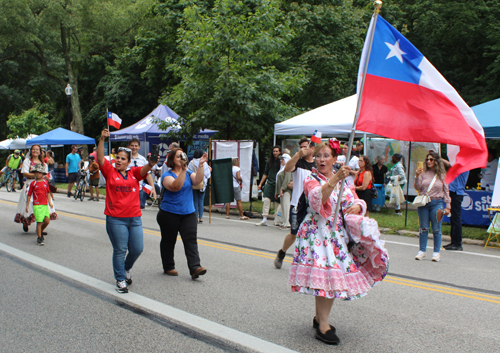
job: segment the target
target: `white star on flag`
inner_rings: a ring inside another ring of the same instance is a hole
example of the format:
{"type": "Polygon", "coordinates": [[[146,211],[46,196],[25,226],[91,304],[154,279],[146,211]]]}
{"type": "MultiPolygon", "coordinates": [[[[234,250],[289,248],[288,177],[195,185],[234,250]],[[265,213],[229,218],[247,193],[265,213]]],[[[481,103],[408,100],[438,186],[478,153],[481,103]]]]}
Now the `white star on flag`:
{"type": "Polygon", "coordinates": [[[137,189],[133,188],[133,192],[137,191],[135,190],[137,189]]]}
{"type": "Polygon", "coordinates": [[[386,56],[386,60],[392,57],[397,57],[400,62],[403,63],[403,59],[402,55],[407,54],[401,50],[399,45],[399,41],[398,39],[394,45],[393,45],[387,42],[384,43],[389,47],[390,51],[387,57],[386,56]]]}

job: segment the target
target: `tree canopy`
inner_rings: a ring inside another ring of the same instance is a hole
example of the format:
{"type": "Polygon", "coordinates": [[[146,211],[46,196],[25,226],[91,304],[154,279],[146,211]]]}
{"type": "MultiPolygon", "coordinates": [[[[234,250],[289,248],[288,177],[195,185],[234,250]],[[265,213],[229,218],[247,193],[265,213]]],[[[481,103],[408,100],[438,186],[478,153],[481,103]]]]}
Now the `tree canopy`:
{"type": "MultiPolygon", "coordinates": [[[[183,137],[203,127],[219,130],[218,138],[255,139],[270,143],[274,124],[302,112],[351,95],[355,90],[360,55],[373,8],[371,1],[357,0],[12,0],[0,0],[0,106],[0,138],[6,138],[24,118],[46,116],[48,127],[66,126],[67,102],[63,87],[70,83],[74,91],[71,100],[73,121],[71,129],[95,137],[104,125],[106,107],[123,118],[123,126],[131,125],[151,111],[160,102],[167,104],[181,116],[184,123],[183,137]]],[[[381,14],[416,46],[425,55],[471,106],[500,97],[500,0],[395,0],[384,4],[381,14]]]]}

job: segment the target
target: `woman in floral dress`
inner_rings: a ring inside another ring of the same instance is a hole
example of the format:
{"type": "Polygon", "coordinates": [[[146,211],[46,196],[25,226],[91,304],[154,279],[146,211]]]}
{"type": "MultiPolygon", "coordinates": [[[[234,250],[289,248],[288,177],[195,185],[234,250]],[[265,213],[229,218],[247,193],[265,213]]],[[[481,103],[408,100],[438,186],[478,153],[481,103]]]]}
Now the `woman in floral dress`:
{"type": "MultiPolygon", "coordinates": [[[[26,213],[27,195],[31,182],[35,180],[34,174],[30,172],[36,164],[40,164],[44,167],[45,173],[48,173],[48,167],[41,155],[41,147],[37,144],[31,145],[30,151],[24,161],[21,170],[22,175],[27,178],[21,191],[14,221],[17,223],[21,223],[25,232],[28,232],[29,228],[28,228],[35,220],[33,212],[33,200],[32,198],[29,207],[29,212],[26,213]]],[[[49,206],[50,218],[51,220],[55,220],[58,218],[54,207],[49,206]]],[[[53,195],[49,195],[52,199],[54,206],[53,195]]],[[[47,235],[44,231],[42,235],[47,235]]]]}
{"type": "Polygon", "coordinates": [[[338,140],[320,143],[315,150],[317,170],[313,169],[313,174],[304,180],[304,191],[309,203],[307,214],[300,226],[295,243],[294,259],[290,270],[289,281],[293,291],[315,296],[316,315],[313,319],[313,326],[316,330],[316,338],[328,344],[338,344],[340,340],[335,333],[335,328],[329,324],[328,319],[334,299],[352,300],[364,296],[370,288],[383,279],[387,273],[388,255],[381,240],[377,221],[362,216],[366,213],[366,202],[355,197],[349,188],[344,188],[341,200],[341,210],[336,221],[333,221],[341,183],[349,174],[349,167],[343,167],[334,175],[333,166],[340,151],[338,140]]]}

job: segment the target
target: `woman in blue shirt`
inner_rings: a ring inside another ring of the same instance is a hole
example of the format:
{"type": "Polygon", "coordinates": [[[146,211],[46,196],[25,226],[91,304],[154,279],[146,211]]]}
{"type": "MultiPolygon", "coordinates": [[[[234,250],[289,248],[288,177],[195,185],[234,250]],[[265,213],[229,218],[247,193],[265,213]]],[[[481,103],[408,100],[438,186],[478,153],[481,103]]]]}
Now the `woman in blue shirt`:
{"type": "Polygon", "coordinates": [[[175,148],[170,151],[167,160],[167,166],[171,169],[162,175],[162,185],[165,189],[164,194],[157,217],[157,221],[160,227],[161,235],[160,249],[164,273],[173,276],[177,276],[179,272],[175,269],[174,252],[178,232],[180,234],[184,247],[190,273],[193,280],[206,273],[206,268],[201,267],[197,243],[197,218],[193,201],[192,185],[196,185],[200,184],[204,176],[204,164],[209,156],[205,152],[200,159],[199,167],[196,172],[187,171],[187,158],[184,152],[179,148],[175,148]]]}

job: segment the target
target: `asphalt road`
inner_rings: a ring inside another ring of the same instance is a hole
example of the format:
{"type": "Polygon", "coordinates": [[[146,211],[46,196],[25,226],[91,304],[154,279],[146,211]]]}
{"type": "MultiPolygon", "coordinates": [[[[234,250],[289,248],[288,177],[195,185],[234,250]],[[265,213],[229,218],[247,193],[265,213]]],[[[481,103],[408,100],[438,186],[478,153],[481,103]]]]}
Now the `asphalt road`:
{"type": "Polygon", "coordinates": [[[50,223],[44,247],[36,246],[35,227],[26,233],[13,221],[19,193],[9,193],[0,189],[0,352],[7,352],[236,352],[259,351],[370,352],[382,351],[395,352],[495,352],[500,345],[498,332],[500,301],[500,251],[467,244],[462,252],[442,252],[442,262],[431,263],[432,248],[428,248],[428,259],[418,262],[413,259],[418,250],[417,239],[394,235],[384,235],[390,256],[390,274],[363,298],[350,302],[335,301],[330,318],[341,339],[341,346],[330,347],[315,339],[311,323],[314,313],[313,297],[292,293],[287,283],[290,257],[281,270],[274,269],[273,262],[276,251],[281,245],[285,233],[274,227],[255,227],[256,220],[240,221],[235,216],[227,220],[219,214],[213,215],[209,225],[207,212],[198,228],[199,246],[202,263],[209,271],[196,282],[190,279],[181,241],[177,243],[176,254],[178,277],[163,276],[159,252],[160,233],[156,220],[156,209],[145,209],[143,216],[145,250],[132,270],[134,282],[128,295],[115,293],[111,261],[112,249],[105,229],[104,202],[79,202],[57,193],[55,203],[60,219],[50,223]]]}

